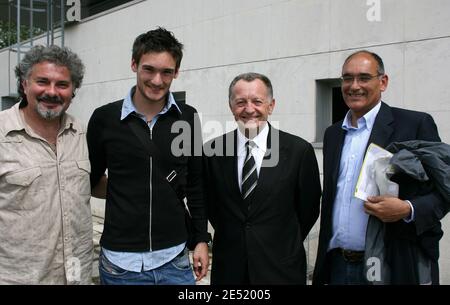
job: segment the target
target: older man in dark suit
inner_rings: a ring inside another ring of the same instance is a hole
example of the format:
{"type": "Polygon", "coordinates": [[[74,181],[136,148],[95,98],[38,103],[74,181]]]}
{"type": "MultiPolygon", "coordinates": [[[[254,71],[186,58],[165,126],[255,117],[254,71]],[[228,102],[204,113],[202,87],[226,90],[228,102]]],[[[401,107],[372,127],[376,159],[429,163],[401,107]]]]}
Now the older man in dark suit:
{"type": "Polygon", "coordinates": [[[377,54],[367,51],[357,51],[345,60],[342,70],[342,92],[345,102],[350,109],[344,120],[329,127],[325,132],[323,153],[324,161],[324,191],[322,203],[319,244],[313,283],[318,284],[369,284],[365,269],[370,262],[363,259],[366,248],[366,231],[369,217],[375,217],[385,223],[385,234],[383,238],[385,245],[386,262],[390,265],[390,284],[425,284],[438,283],[438,243],[442,235],[440,220],[448,211],[448,203],[436,192],[421,194],[416,193],[412,184],[400,181],[399,198],[384,196],[369,197],[366,203],[354,196],[354,190],[368,143],[374,143],[384,148],[392,142],[415,140],[440,141],[437,128],[431,116],[425,113],[390,107],[381,101],[381,93],[387,89],[388,77],[385,73],[382,59],[377,54]],[[424,258],[428,265],[425,269],[430,271],[428,276],[418,275],[418,257],[424,258]]]}
{"type": "Polygon", "coordinates": [[[208,204],[209,219],[215,230],[213,245],[213,258],[211,278],[212,284],[306,284],[306,258],[303,243],[318,216],[321,192],[318,167],[313,148],[309,143],[298,137],[276,129],[267,122],[268,117],[273,111],[275,104],[271,82],[266,76],[255,73],[246,73],[236,77],[229,86],[229,106],[238,124],[238,129],[215,139],[205,145],[208,204]]]}

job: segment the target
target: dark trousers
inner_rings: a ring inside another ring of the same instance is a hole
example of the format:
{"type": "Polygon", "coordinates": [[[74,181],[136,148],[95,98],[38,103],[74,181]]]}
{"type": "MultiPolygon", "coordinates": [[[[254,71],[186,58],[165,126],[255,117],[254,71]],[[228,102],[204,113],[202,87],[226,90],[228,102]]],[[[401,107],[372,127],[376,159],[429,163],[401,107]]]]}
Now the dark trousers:
{"type": "Polygon", "coordinates": [[[364,276],[364,260],[353,262],[346,260],[339,249],[332,249],[328,254],[328,260],[330,264],[330,278],[329,285],[367,285],[365,274],[364,276]]]}

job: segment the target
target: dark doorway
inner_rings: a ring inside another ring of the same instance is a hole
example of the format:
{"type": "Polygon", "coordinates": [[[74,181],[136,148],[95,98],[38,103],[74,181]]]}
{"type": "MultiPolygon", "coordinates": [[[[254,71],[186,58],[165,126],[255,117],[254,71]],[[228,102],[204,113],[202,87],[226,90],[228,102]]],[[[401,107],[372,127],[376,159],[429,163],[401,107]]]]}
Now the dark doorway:
{"type": "Polygon", "coordinates": [[[4,96],[2,97],[1,98],[1,104],[0,111],[2,111],[8,109],[18,102],[18,98],[13,96],[4,96]]]}
{"type": "Polygon", "coordinates": [[[333,124],[343,119],[348,111],[349,109],[345,103],[343,98],[342,95],[341,88],[339,87],[333,87],[332,90],[332,122],[333,124]]]}

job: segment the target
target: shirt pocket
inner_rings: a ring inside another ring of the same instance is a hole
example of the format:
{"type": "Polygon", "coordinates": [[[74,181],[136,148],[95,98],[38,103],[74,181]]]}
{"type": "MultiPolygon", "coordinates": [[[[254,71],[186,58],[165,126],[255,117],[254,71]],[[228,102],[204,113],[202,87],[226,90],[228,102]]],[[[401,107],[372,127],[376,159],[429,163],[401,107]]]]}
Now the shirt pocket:
{"type": "Polygon", "coordinates": [[[75,178],[77,182],[78,188],[79,193],[82,195],[90,195],[91,193],[90,181],[89,176],[91,172],[91,168],[90,161],[88,160],[77,160],[76,162],[78,170],[75,178]]]}
{"type": "Polygon", "coordinates": [[[20,186],[28,186],[37,178],[42,175],[42,173],[39,167],[35,167],[11,173],[5,176],[5,179],[7,183],[20,186]]]}
{"type": "Polygon", "coordinates": [[[44,187],[40,184],[42,173],[40,167],[34,167],[32,168],[22,169],[5,175],[5,192],[7,195],[7,200],[9,207],[15,210],[25,210],[34,209],[41,202],[47,198],[43,198],[44,187]]]}

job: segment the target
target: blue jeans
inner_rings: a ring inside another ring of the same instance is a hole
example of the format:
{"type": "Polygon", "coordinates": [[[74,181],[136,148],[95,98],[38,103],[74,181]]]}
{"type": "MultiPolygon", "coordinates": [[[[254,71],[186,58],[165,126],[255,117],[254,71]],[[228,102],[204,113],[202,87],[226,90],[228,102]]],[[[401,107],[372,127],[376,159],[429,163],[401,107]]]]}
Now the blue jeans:
{"type": "Polygon", "coordinates": [[[128,271],[117,266],[109,261],[101,252],[99,258],[99,267],[100,283],[103,285],[195,285],[195,281],[189,259],[189,251],[186,249],[171,261],[155,269],[151,270],[138,272],[128,271]]]}

